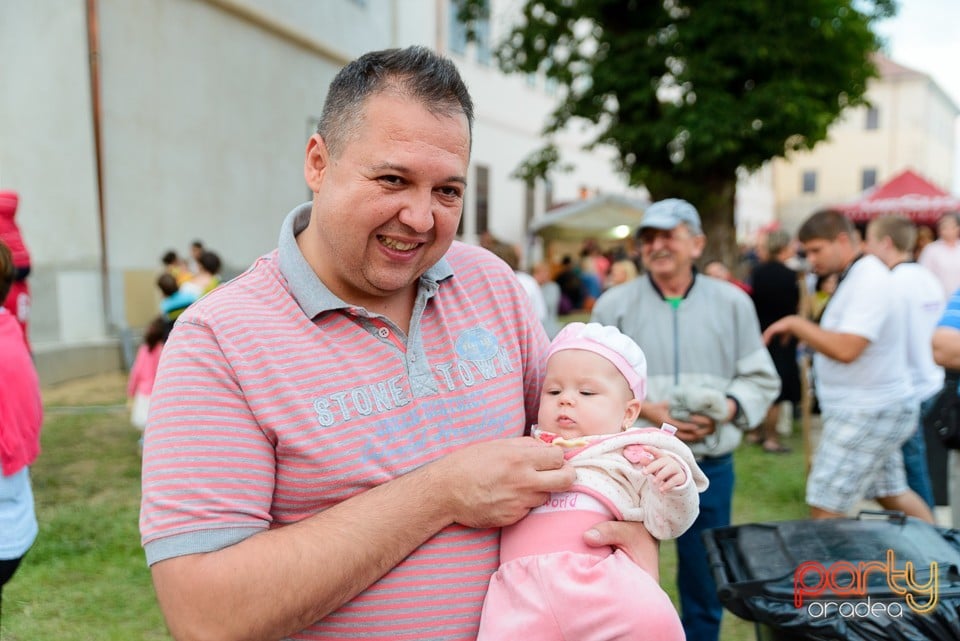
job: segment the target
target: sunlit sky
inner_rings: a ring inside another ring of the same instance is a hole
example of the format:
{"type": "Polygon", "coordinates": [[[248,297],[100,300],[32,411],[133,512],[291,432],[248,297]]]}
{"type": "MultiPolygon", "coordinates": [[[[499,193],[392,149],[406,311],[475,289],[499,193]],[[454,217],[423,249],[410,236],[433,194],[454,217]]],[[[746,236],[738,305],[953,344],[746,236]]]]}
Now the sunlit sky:
{"type": "MultiPolygon", "coordinates": [[[[887,39],[887,53],[895,62],[930,75],[945,92],[960,106],[960,0],[899,0],[900,7],[896,17],[877,24],[877,31],[887,39]]],[[[954,164],[954,176],[953,185],[943,186],[960,195],[960,120],[955,127],[957,143],[954,164]]]]}

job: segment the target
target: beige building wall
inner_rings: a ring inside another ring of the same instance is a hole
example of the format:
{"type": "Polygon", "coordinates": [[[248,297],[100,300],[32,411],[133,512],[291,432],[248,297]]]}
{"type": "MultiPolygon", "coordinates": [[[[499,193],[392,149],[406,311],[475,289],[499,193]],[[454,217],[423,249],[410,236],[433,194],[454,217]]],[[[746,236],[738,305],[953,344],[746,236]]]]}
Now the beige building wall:
{"type": "Polygon", "coordinates": [[[878,185],[904,169],[912,169],[946,190],[950,190],[953,173],[955,140],[954,124],[960,110],[928,75],[906,68],[882,57],[877,62],[881,77],[870,81],[867,95],[875,112],[864,106],[848,110],[830,130],[828,140],[819,143],[812,151],[792,154],[787,159],[774,161],[772,180],[777,217],[789,229],[795,229],[807,216],[823,206],[855,200],[862,195],[864,171],[873,170],[878,185]],[[814,191],[804,191],[804,174],[815,175],[814,191]]]}

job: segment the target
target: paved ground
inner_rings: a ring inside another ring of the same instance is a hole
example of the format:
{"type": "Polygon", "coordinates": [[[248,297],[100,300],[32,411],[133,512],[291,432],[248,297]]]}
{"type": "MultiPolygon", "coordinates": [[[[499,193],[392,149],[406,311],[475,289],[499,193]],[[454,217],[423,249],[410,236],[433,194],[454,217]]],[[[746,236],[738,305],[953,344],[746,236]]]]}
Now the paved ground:
{"type": "Polygon", "coordinates": [[[125,372],[118,372],[77,379],[41,388],[44,405],[70,406],[105,405],[123,404],[125,400],[127,377],[125,372]]]}

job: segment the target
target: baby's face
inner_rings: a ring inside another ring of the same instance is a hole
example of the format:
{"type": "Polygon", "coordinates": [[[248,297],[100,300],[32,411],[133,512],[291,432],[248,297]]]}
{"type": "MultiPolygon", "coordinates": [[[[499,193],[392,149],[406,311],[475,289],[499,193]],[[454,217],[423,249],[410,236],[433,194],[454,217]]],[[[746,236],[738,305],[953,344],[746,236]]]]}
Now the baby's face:
{"type": "Polygon", "coordinates": [[[591,351],[576,349],[558,351],[550,357],[547,364],[545,381],[542,389],[538,419],[538,427],[568,439],[581,436],[616,433],[631,425],[636,413],[631,414],[630,408],[639,406],[625,378],[609,360],[591,351]]]}

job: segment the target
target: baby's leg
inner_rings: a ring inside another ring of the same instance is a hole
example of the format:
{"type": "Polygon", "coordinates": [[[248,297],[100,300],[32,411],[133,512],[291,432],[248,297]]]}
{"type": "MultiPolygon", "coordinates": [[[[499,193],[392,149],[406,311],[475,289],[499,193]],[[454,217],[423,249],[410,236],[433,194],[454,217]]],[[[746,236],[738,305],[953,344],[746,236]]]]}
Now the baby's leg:
{"type": "MultiPolygon", "coordinates": [[[[580,641],[684,641],[685,637],[678,613],[669,598],[659,585],[649,574],[632,562],[626,554],[618,550],[612,555],[600,561],[594,558],[564,561],[564,578],[550,582],[547,594],[553,610],[559,621],[563,639],[576,639],[580,641]]],[[[559,574],[557,567],[550,569],[551,576],[559,574]]]]}
{"type": "MultiPolygon", "coordinates": [[[[542,583],[543,579],[537,560],[542,557],[528,556],[518,558],[503,564],[491,578],[482,611],[477,641],[502,641],[515,639],[519,641],[564,641],[548,601],[544,594],[542,583]]],[[[555,581],[557,576],[548,578],[555,581]]]]}

